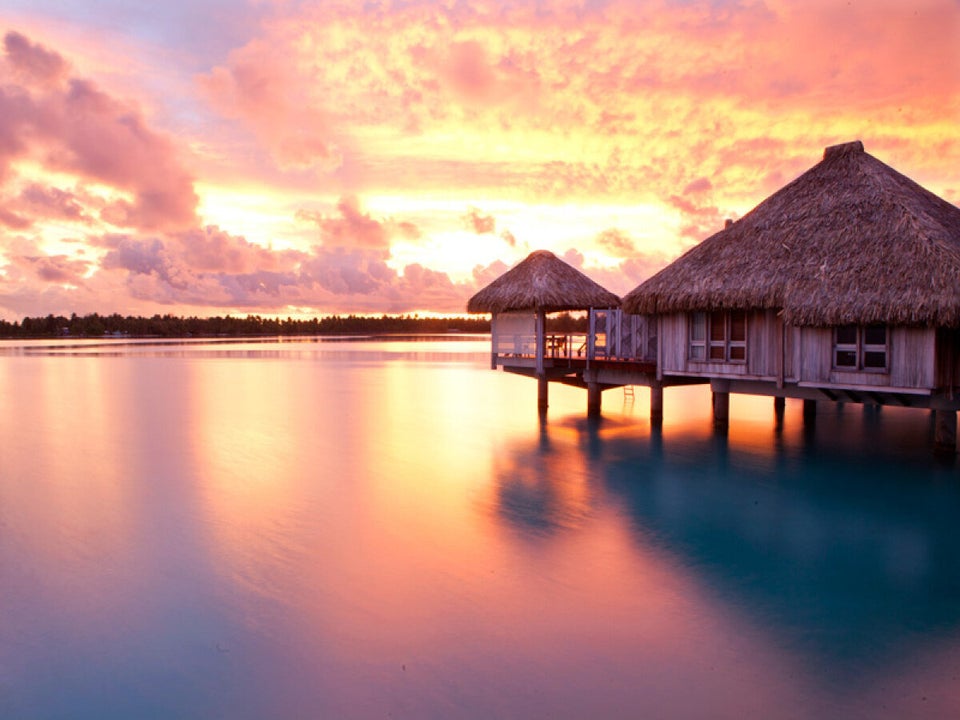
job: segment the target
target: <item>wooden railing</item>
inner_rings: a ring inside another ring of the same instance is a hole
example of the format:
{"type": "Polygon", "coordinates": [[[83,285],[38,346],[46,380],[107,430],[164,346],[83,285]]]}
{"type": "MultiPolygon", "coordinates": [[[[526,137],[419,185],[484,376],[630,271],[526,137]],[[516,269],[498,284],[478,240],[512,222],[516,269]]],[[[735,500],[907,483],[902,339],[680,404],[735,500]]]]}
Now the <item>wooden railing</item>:
{"type": "MultiPolygon", "coordinates": [[[[617,309],[590,310],[590,332],[547,332],[543,337],[543,360],[626,361],[656,361],[656,325],[648,318],[637,316],[625,316],[617,309]]],[[[537,359],[537,336],[534,331],[534,323],[531,315],[528,327],[522,328],[505,326],[499,331],[495,329],[493,336],[493,363],[496,367],[499,358],[537,359]]]]}

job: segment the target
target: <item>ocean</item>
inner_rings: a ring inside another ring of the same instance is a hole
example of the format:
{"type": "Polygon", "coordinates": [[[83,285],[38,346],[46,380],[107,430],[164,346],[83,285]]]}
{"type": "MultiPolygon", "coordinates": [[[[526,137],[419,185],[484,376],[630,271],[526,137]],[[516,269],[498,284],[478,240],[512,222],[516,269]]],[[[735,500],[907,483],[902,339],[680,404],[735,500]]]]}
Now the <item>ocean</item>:
{"type": "Polygon", "coordinates": [[[666,389],[662,428],[649,425],[646,389],[604,391],[602,419],[587,420],[585,391],[551,384],[549,413],[537,415],[535,381],[489,370],[489,338],[476,336],[345,339],[9,342],[0,345],[0,718],[946,718],[960,715],[960,471],[955,459],[932,454],[932,420],[928,411],[822,404],[814,425],[803,426],[801,404],[788,401],[782,425],[775,422],[772,399],[732,396],[728,431],[712,429],[709,391],[696,387],[666,389]]]}

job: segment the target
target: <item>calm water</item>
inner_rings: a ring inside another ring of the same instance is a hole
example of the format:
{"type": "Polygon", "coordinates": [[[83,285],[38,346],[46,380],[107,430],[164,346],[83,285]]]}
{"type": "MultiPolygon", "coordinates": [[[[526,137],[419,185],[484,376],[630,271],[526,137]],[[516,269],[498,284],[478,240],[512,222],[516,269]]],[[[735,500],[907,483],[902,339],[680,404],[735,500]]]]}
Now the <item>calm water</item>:
{"type": "Polygon", "coordinates": [[[931,420],[926,412],[823,407],[812,432],[802,429],[799,406],[788,402],[783,428],[775,428],[771,401],[734,396],[727,436],[711,431],[708,394],[700,389],[668,389],[663,431],[648,427],[646,392],[607,391],[600,424],[585,421],[585,392],[553,386],[547,422],[536,417],[535,382],[488,370],[487,340],[399,341],[135,344],[116,343],[0,345],[0,718],[946,718],[960,715],[960,470],[930,454],[931,420]]]}

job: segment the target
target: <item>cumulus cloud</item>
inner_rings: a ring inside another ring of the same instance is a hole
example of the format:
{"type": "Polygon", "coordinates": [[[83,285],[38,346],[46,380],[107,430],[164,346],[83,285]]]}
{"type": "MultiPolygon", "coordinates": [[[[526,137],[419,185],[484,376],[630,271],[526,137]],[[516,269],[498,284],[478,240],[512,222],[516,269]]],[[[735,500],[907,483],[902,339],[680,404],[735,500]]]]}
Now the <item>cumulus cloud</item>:
{"type": "Polygon", "coordinates": [[[474,288],[471,283],[454,283],[447,274],[412,263],[399,272],[388,265],[389,251],[381,247],[348,246],[343,244],[317,245],[310,251],[276,251],[256,246],[213,227],[203,230],[146,239],[127,236],[104,236],[97,245],[106,251],[100,265],[106,273],[123,277],[127,292],[136,299],[155,303],[217,308],[254,308],[277,311],[289,306],[316,307],[357,312],[405,312],[428,309],[460,313],[474,288]]]}
{"type": "Polygon", "coordinates": [[[620,214],[583,227],[573,262],[604,255],[617,264],[585,270],[617,293],[629,289],[688,245],[708,236],[817,161],[822,146],[862,137],[869,151],[920,179],[932,177],[956,199],[960,56],[955,52],[956,4],[951,0],[843,4],[819,0],[801,6],[781,0],[733,3],[629,2],[457,3],[356,3],[307,0],[272,4],[255,36],[196,81],[208,106],[161,106],[158,118],[200,117],[216,131],[205,136],[193,125],[179,138],[161,131],[151,112],[117,94],[107,75],[93,79],[77,72],[59,43],[7,32],[0,57],[0,224],[6,268],[0,279],[9,307],[105,297],[208,308],[287,306],[356,310],[461,309],[463,300],[502,262],[479,268],[468,282],[454,284],[442,270],[415,264],[398,270],[389,249],[462,227],[489,238],[507,258],[516,256],[517,238],[471,203],[507,200],[517,204],[510,223],[529,234],[544,207],[575,207],[643,205],[672,229],[655,244],[646,237],[640,214],[620,214]],[[208,169],[214,162],[216,177],[300,192],[301,237],[283,236],[284,247],[299,243],[299,250],[273,250],[260,229],[202,227],[192,173],[208,169]],[[469,211],[416,215],[416,224],[364,210],[357,196],[403,196],[446,197],[469,211]],[[9,250],[14,239],[67,229],[97,245],[97,253],[41,262],[38,249],[9,250]],[[187,145],[204,149],[198,159],[179,156],[187,145]],[[332,208],[310,195],[341,198],[332,208]]]}
{"type": "Polygon", "coordinates": [[[16,204],[21,208],[35,217],[81,222],[89,222],[90,218],[86,215],[80,199],[74,193],[52,186],[46,186],[36,183],[31,183],[21,193],[16,204]]]}
{"type": "Polygon", "coordinates": [[[54,84],[65,78],[68,68],[67,64],[60,55],[38,44],[31,43],[29,39],[17,32],[11,31],[4,36],[4,49],[6,56],[6,60],[13,73],[28,82],[38,82],[42,84],[54,84]]]}
{"type": "Polygon", "coordinates": [[[303,100],[310,95],[299,87],[301,68],[290,63],[295,57],[286,45],[257,40],[232,52],[226,65],[218,67],[199,79],[200,86],[215,107],[225,115],[246,122],[258,139],[269,151],[277,166],[289,170],[316,169],[326,171],[337,168],[341,162],[340,152],[331,136],[330,121],[323,107],[303,100]]]}
{"type": "Polygon", "coordinates": [[[65,255],[28,256],[14,258],[13,263],[32,272],[41,280],[52,283],[72,285],[82,285],[84,276],[90,267],[90,263],[85,260],[73,258],[65,255]]]}
{"type": "Polygon", "coordinates": [[[338,201],[336,215],[328,215],[316,211],[302,210],[297,212],[298,219],[311,221],[317,225],[323,245],[329,247],[355,247],[371,249],[385,249],[389,247],[390,241],[396,238],[415,239],[420,237],[420,231],[415,224],[405,221],[398,221],[391,218],[378,219],[363,211],[357,196],[345,196],[338,201]]]}
{"type": "Polygon", "coordinates": [[[478,288],[484,287],[495,280],[510,268],[502,260],[497,260],[487,266],[479,265],[473,268],[472,275],[474,285],[478,288]]]}
{"type": "MultiPolygon", "coordinates": [[[[78,184],[97,183],[112,188],[120,196],[100,212],[100,217],[113,225],[144,230],[179,228],[195,224],[197,199],[189,173],[183,167],[173,141],[150,127],[136,107],[106,93],[87,80],[68,76],[68,65],[62,57],[17,33],[8,32],[4,40],[5,62],[0,66],[0,178],[9,181],[14,161],[25,159],[40,163],[45,170],[72,175],[78,184]]],[[[64,212],[83,215],[76,199],[70,200],[53,188],[45,190],[32,187],[25,198],[36,209],[45,202],[61,220],[64,212]]]]}
{"type": "Polygon", "coordinates": [[[248,273],[256,270],[271,271],[290,265],[298,260],[300,253],[292,251],[277,252],[232,235],[215,226],[208,226],[202,229],[192,229],[172,236],[180,246],[185,263],[198,270],[231,273],[248,273]]]}

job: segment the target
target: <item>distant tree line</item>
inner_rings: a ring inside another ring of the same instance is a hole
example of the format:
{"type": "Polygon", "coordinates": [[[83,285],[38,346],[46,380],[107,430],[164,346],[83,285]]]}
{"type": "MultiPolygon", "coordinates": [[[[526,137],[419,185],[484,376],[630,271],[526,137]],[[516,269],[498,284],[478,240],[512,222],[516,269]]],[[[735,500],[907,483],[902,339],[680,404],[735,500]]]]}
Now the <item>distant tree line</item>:
{"type": "Polygon", "coordinates": [[[343,316],[338,315],[307,320],[267,318],[255,314],[242,317],[180,317],[172,315],[155,315],[150,317],[92,314],[85,315],[26,317],[21,322],[0,320],[0,338],[109,337],[207,337],[274,336],[478,332],[490,332],[490,321],[485,317],[457,317],[447,318],[421,317],[417,315],[343,316]]]}

